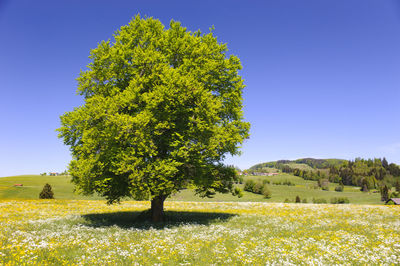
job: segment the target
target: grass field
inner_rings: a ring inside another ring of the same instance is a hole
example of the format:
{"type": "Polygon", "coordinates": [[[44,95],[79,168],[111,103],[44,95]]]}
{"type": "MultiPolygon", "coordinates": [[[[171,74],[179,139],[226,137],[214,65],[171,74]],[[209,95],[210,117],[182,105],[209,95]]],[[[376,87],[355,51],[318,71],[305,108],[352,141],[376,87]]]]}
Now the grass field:
{"type": "MultiPolygon", "coordinates": [[[[334,197],[347,197],[350,201],[350,203],[359,204],[382,204],[379,193],[367,192],[368,193],[361,192],[359,187],[349,186],[344,186],[344,192],[337,192],[333,189],[339,184],[333,183],[329,183],[329,191],[325,191],[320,189],[315,189],[317,181],[305,180],[303,178],[284,173],[276,176],[267,177],[251,176],[244,177],[245,179],[262,180],[266,179],[270,181],[269,189],[272,193],[272,198],[264,201],[271,202],[283,202],[286,198],[293,202],[297,195],[302,199],[307,199],[307,202],[312,202],[312,198],[320,198],[325,199],[329,203],[330,199],[334,197]],[[289,181],[295,184],[295,186],[277,185],[271,185],[275,182],[283,182],[285,181],[289,181]]],[[[263,198],[260,194],[259,198],[263,198]]],[[[254,194],[252,193],[245,192],[249,194],[254,194]]]]}
{"type": "Polygon", "coordinates": [[[287,165],[289,166],[293,169],[297,169],[309,171],[315,171],[315,169],[314,169],[308,165],[307,164],[291,162],[283,165],[287,165]]]}
{"type": "Polygon", "coordinates": [[[70,183],[71,177],[67,176],[51,176],[29,175],[20,175],[22,176],[2,177],[0,179],[0,199],[38,199],[39,194],[42,190],[44,185],[48,182],[52,187],[52,189],[57,199],[101,199],[101,197],[95,196],[90,196],[90,197],[79,195],[73,193],[74,189],[74,184],[70,183]],[[23,187],[15,187],[14,184],[23,184],[23,187]]]}
{"type": "MultiPolygon", "coordinates": [[[[329,191],[324,191],[320,189],[314,189],[316,182],[302,179],[302,178],[287,174],[280,174],[280,175],[269,177],[247,176],[243,179],[252,179],[256,180],[261,179],[267,179],[272,183],[268,186],[273,196],[269,199],[264,199],[262,195],[246,192],[242,198],[238,198],[228,194],[218,194],[213,198],[201,198],[195,195],[192,190],[188,189],[182,191],[172,196],[168,201],[198,201],[229,202],[233,201],[246,202],[284,202],[286,198],[293,202],[297,195],[302,199],[306,199],[310,204],[313,198],[323,198],[329,203],[331,198],[336,197],[347,197],[351,203],[358,204],[382,204],[379,193],[374,193],[370,192],[366,193],[360,192],[358,187],[349,186],[345,186],[344,192],[335,192],[334,189],[338,184],[330,184],[329,191]],[[289,181],[296,184],[295,186],[277,185],[272,185],[273,182],[282,182],[289,181]]],[[[37,199],[39,194],[45,183],[49,183],[52,187],[56,199],[93,199],[97,200],[102,198],[98,196],[86,196],[78,195],[73,193],[74,186],[70,181],[70,177],[66,176],[46,176],[31,175],[27,176],[17,176],[0,178],[0,199],[37,199]],[[15,187],[12,185],[22,183],[24,187],[15,187]]],[[[239,187],[243,188],[243,184],[238,184],[239,187]]]]}
{"type": "Polygon", "coordinates": [[[172,265],[240,265],[244,264],[257,265],[291,265],[295,264],[310,265],[344,264],[351,265],[391,265],[400,263],[400,216],[398,206],[289,204],[277,203],[232,203],[166,202],[166,208],[169,222],[161,226],[135,221],[142,210],[149,208],[149,202],[124,202],[119,205],[107,206],[104,201],[72,200],[0,200],[0,265],[172,265]]]}

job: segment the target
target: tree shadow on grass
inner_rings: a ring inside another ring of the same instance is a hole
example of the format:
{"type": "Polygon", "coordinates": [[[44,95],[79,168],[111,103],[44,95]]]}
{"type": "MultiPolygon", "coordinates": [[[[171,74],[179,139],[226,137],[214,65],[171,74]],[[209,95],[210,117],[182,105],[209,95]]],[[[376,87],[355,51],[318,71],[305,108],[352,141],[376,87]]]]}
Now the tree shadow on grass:
{"type": "Polygon", "coordinates": [[[161,223],[153,223],[148,218],[147,211],[121,211],[123,212],[98,213],[82,215],[82,218],[85,220],[84,225],[92,227],[104,227],[117,226],[121,228],[127,228],[146,229],[155,228],[157,229],[168,228],[185,225],[209,225],[217,222],[226,221],[237,215],[235,214],[208,212],[197,212],[175,211],[165,211],[165,222],[161,223]]]}

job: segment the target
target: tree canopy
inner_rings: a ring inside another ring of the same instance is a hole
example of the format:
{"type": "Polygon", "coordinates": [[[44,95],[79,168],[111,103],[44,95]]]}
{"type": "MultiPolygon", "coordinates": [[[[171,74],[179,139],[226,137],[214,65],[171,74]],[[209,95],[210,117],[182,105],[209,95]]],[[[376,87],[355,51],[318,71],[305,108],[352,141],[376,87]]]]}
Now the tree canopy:
{"type": "Polygon", "coordinates": [[[78,78],[78,93],[84,97],[84,104],[61,116],[59,135],[70,148],[73,158],[68,169],[79,191],[85,194],[96,192],[106,197],[109,203],[117,202],[126,196],[136,199],[151,199],[153,220],[161,220],[164,200],[170,195],[184,188],[191,187],[201,196],[211,196],[217,192],[235,192],[233,185],[237,178],[234,167],[226,166],[221,163],[227,154],[237,155],[241,144],[249,135],[249,124],[243,120],[242,101],[243,80],[238,72],[241,68],[240,60],[235,55],[227,55],[227,45],[218,42],[211,29],[209,33],[191,32],[173,20],[167,30],[159,20],[136,16],[129,24],[120,28],[114,35],[115,42],[103,41],[90,53],[91,62],[78,78]]]}

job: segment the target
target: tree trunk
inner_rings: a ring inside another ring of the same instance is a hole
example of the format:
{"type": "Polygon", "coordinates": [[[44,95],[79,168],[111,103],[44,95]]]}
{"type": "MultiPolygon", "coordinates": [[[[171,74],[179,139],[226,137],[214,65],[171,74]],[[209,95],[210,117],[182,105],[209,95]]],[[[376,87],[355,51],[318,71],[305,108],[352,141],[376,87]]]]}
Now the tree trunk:
{"type": "Polygon", "coordinates": [[[163,222],[164,220],[164,203],[165,197],[163,196],[157,196],[153,198],[151,202],[151,216],[152,222],[163,222]]]}

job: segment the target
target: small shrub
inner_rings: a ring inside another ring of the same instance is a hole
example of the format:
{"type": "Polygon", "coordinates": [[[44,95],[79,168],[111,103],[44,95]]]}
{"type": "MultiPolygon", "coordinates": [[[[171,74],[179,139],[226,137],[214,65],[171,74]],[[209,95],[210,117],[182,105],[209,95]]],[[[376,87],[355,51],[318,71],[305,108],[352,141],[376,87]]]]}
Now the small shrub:
{"type": "Polygon", "coordinates": [[[255,184],[254,180],[250,179],[245,181],[244,190],[249,192],[253,192],[253,191],[255,184]]]}
{"type": "Polygon", "coordinates": [[[317,183],[319,187],[323,188],[324,187],[328,187],[329,183],[329,180],[324,178],[319,178],[321,179],[318,179],[317,183]]]}
{"type": "Polygon", "coordinates": [[[243,193],[241,189],[237,187],[234,189],[233,195],[235,196],[239,196],[237,197],[239,198],[243,197],[243,193]]]}
{"type": "Polygon", "coordinates": [[[284,201],[284,203],[290,203],[290,201],[287,197],[284,201]]]}
{"type": "Polygon", "coordinates": [[[266,179],[265,179],[262,181],[264,185],[266,184],[270,184],[270,181],[266,179]]]}
{"type": "Polygon", "coordinates": [[[386,203],[384,204],[389,205],[395,205],[393,201],[391,200],[386,203]]]}
{"type": "Polygon", "coordinates": [[[42,192],[39,194],[39,198],[42,199],[54,199],[54,194],[50,185],[46,183],[44,187],[43,188],[42,192]]]}
{"type": "Polygon", "coordinates": [[[290,181],[286,180],[287,181],[283,181],[282,184],[284,185],[291,186],[295,186],[295,184],[290,181]]]}
{"type": "Polygon", "coordinates": [[[326,199],[322,198],[313,198],[312,202],[315,204],[326,204],[327,203],[326,199]]]}
{"type": "Polygon", "coordinates": [[[264,197],[265,198],[271,198],[271,194],[272,195],[270,191],[266,185],[265,185],[262,190],[262,194],[264,197]]]}
{"type": "Polygon", "coordinates": [[[387,186],[387,185],[382,186],[384,187],[380,187],[381,195],[381,201],[387,201],[389,198],[389,190],[387,186]]]}
{"type": "Polygon", "coordinates": [[[337,197],[339,198],[333,197],[335,198],[331,198],[330,202],[333,204],[345,204],[349,203],[349,199],[346,197],[337,197]]]}
{"type": "Polygon", "coordinates": [[[307,199],[305,197],[302,201],[302,203],[307,203],[307,199]]]}
{"type": "Polygon", "coordinates": [[[368,192],[369,190],[368,186],[368,182],[366,178],[363,178],[361,182],[361,187],[360,191],[364,192],[368,192]]]}
{"type": "Polygon", "coordinates": [[[301,200],[299,196],[297,195],[295,199],[296,204],[297,203],[301,203],[301,200]]]}
{"type": "Polygon", "coordinates": [[[262,191],[264,186],[262,182],[257,182],[253,187],[253,191],[251,192],[258,194],[262,194],[262,191]]]}
{"type": "Polygon", "coordinates": [[[274,185],[284,185],[291,186],[295,186],[295,183],[291,183],[293,182],[287,180],[283,181],[276,181],[271,183],[274,185]]]}
{"type": "Polygon", "coordinates": [[[322,190],[327,191],[329,191],[329,187],[327,186],[322,186],[322,190]]]}
{"type": "Polygon", "coordinates": [[[346,197],[339,197],[338,200],[338,204],[348,204],[349,203],[349,199],[346,197]]]}
{"type": "Polygon", "coordinates": [[[343,188],[344,190],[343,186],[338,185],[340,186],[335,187],[335,191],[338,192],[343,192],[343,188]]]}
{"type": "Polygon", "coordinates": [[[364,184],[360,189],[361,192],[369,192],[369,190],[367,186],[367,185],[364,184]]]}

